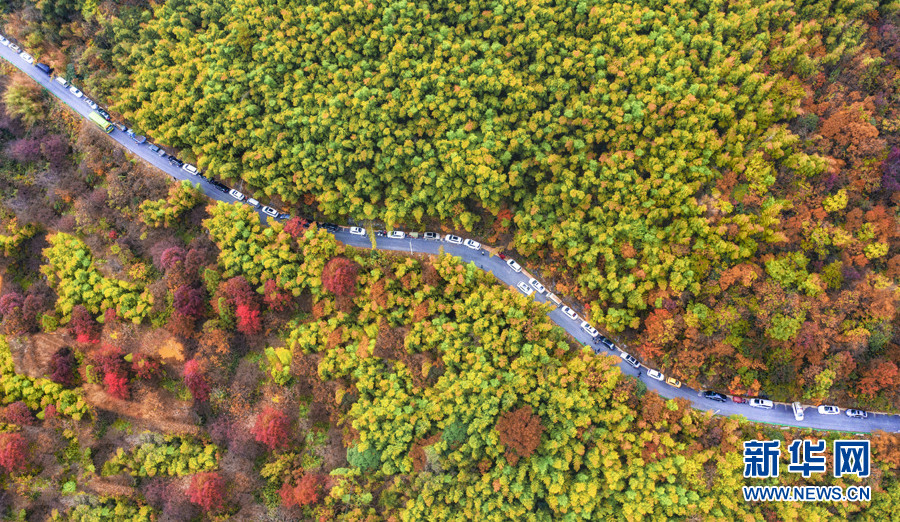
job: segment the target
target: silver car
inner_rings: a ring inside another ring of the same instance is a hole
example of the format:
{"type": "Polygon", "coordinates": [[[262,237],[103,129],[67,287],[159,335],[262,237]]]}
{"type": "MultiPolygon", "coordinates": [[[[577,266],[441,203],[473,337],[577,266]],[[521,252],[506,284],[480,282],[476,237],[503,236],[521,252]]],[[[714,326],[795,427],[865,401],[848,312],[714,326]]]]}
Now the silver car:
{"type": "Polygon", "coordinates": [[[453,244],[458,244],[456,245],[462,244],[462,238],[459,238],[461,237],[450,234],[449,234],[445,236],[445,240],[450,243],[453,244]]]}
{"type": "Polygon", "coordinates": [[[234,189],[230,189],[229,191],[229,195],[238,201],[243,201],[245,197],[242,193],[234,189]]]}
{"type": "Polygon", "coordinates": [[[389,238],[396,239],[401,239],[405,238],[405,233],[401,231],[391,231],[393,232],[388,233],[387,237],[389,238]]]}
{"type": "Polygon", "coordinates": [[[481,244],[478,242],[470,239],[466,239],[464,242],[465,246],[469,248],[474,250],[478,250],[481,248],[481,244]]]}

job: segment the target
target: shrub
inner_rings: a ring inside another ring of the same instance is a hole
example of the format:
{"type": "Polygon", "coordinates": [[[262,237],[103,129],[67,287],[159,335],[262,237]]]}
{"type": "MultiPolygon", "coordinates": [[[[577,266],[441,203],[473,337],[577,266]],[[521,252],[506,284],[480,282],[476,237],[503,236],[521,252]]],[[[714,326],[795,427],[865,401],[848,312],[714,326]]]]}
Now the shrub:
{"type": "Polygon", "coordinates": [[[205,377],[200,370],[199,362],[195,359],[191,359],[185,363],[183,374],[185,384],[191,393],[194,399],[201,402],[208,400],[210,387],[205,377]]]}
{"type": "Polygon", "coordinates": [[[142,354],[137,354],[132,357],[131,369],[137,378],[143,380],[151,380],[161,376],[162,372],[160,362],[155,358],[142,354]]]}
{"type": "Polygon", "coordinates": [[[285,483],[279,492],[284,506],[290,508],[295,506],[302,507],[319,502],[324,484],[324,477],[320,475],[307,473],[301,478],[296,487],[291,487],[289,483],[285,483]]]}
{"type": "Polygon", "coordinates": [[[284,412],[267,405],[262,412],[257,416],[255,424],[251,431],[256,441],[265,445],[271,450],[282,449],[287,447],[289,442],[289,430],[290,424],[287,416],[284,412]]]}
{"type": "Polygon", "coordinates": [[[106,373],[104,376],[104,382],[107,393],[116,398],[123,400],[127,400],[130,394],[128,387],[128,377],[113,373],[106,373]]]}
{"type": "Polygon", "coordinates": [[[82,343],[94,343],[99,342],[99,336],[100,330],[98,324],[83,305],[76,305],[72,310],[72,318],[69,325],[70,331],[76,338],[77,342],[82,343]]]}
{"type": "Polygon", "coordinates": [[[52,356],[50,365],[52,372],[50,378],[54,382],[68,386],[74,385],[76,381],[76,370],[77,362],[74,354],[69,347],[63,347],[56,351],[52,356]]]}
{"type": "Polygon", "coordinates": [[[25,438],[21,433],[16,432],[14,433],[0,433],[0,465],[7,473],[13,473],[26,470],[28,457],[28,444],[25,438]]]}
{"type": "Polygon", "coordinates": [[[208,472],[206,473],[200,473],[193,476],[187,492],[189,499],[195,504],[199,506],[206,512],[213,512],[220,511],[225,506],[225,481],[218,472],[208,472]]]}
{"type": "Polygon", "coordinates": [[[245,304],[237,305],[236,313],[237,321],[237,330],[246,335],[257,335],[262,329],[259,310],[245,304]]]}
{"type": "Polygon", "coordinates": [[[34,422],[34,417],[31,411],[25,403],[21,401],[15,401],[7,407],[4,415],[7,422],[19,425],[32,425],[34,422]]]}
{"type": "Polygon", "coordinates": [[[264,292],[263,297],[266,305],[271,311],[280,312],[290,309],[293,303],[292,295],[280,288],[274,279],[268,279],[264,285],[264,292]]]}
{"type": "Polygon", "coordinates": [[[205,306],[205,301],[203,297],[203,290],[199,288],[195,288],[187,285],[181,285],[174,292],[174,298],[173,303],[176,311],[186,316],[197,317],[203,314],[205,306]]]}

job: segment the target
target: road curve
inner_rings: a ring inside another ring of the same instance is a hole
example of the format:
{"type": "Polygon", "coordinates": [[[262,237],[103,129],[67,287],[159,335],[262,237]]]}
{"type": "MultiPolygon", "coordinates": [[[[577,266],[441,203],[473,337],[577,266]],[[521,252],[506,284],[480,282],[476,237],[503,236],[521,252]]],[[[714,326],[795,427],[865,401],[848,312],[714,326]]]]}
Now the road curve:
{"type": "MultiPolygon", "coordinates": [[[[820,415],[814,407],[806,407],[804,421],[795,420],[790,404],[776,403],[773,409],[766,410],[732,402],[718,402],[702,397],[698,391],[685,386],[676,388],[646,376],[646,367],[635,369],[617,356],[623,352],[613,347],[608,353],[616,357],[620,369],[624,374],[638,378],[651,390],[666,398],[682,398],[688,400],[695,409],[709,411],[716,415],[741,416],[751,421],[804,428],[848,432],[867,433],[878,430],[900,433],[900,415],[869,412],[868,419],[848,418],[842,411],[837,415],[820,415]]],[[[384,237],[376,237],[378,249],[415,253],[438,254],[442,248],[444,252],[461,258],[490,273],[517,291],[516,283],[528,281],[529,277],[524,270],[520,273],[514,272],[503,260],[480,249],[476,250],[439,240],[428,240],[416,238],[392,239],[384,237]]],[[[137,144],[128,134],[116,129],[109,136],[132,153],[178,180],[188,180],[198,185],[209,198],[233,204],[235,200],[204,178],[190,174],[149,150],[147,143],[137,144]]],[[[0,56],[30,77],[86,120],[92,108],[40,70],[24,61],[19,55],[7,47],[0,45],[0,56]]],[[[551,320],[585,346],[592,346],[592,337],[580,328],[580,321],[573,321],[557,308],[548,313],[551,320]]],[[[340,242],[357,247],[372,248],[370,237],[350,234],[345,227],[333,234],[340,242]]],[[[534,294],[537,301],[547,302],[545,295],[534,294]]],[[[596,352],[600,353],[608,350],[595,348],[596,352]]],[[[260,212],[261,221],[266,217],[260,212]]]]}

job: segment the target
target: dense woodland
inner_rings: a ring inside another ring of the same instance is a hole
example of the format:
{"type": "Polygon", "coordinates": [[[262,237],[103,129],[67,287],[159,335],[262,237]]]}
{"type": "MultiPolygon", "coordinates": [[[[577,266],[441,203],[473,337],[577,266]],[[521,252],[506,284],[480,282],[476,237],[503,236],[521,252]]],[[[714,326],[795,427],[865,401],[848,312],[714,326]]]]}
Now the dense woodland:
{"type": "MultiPolygon", "coordinates": [[[[6,1],[1,29],[156,141],[196,158],[202,169],[306,216],[377,221],[401,228],[459,230],[501,246],[534,268],[574,305],[627,342],[643,359],[684,381],[741,394],[897,410],[900,383],[895,282],[900,274],[898,243],[900,24],[889,4],[869,2],[668,3],[312,4],[240,1],[162,2],[6,1]]],[[[304,218],[264,227],[245,207],[207,204],[192,186],[174,183],[128,155],[3,62],[0,66],[0,415],[0,517],[31,520],[340,519],[344,520],[541,519],[892,519],[900,493],[900,439],[894,434],[875,435],[872,503],[748,504],[739,499],[744,439],[838,438],[707,416],[646,391],[552,325],[539,306],[451,256],[411,257],[345,247],[304,218]]],[[[850,485],[852,479],[785,474],[773,483],[850,485]]]]}
{"type": "MultiPolygon", "coordinates": [[[[254,195],[306,216],[381,222],[390,228],[458,230],[501,247],[528,263],[579,311],[621,338],[638,356],[689,383],[786,400],[829,401],[892,410],[900,408],[894,283],[900,271],[896,190],[900,185],[897,98],[900,28],[893,3],[851,2],[537,2],[343,3],[169,0],[162,2],[8,1],[3,29],[161,144],[179,149],[214,177],[242,182],[254,195]]],[[[178,203],[157,204],[147,218],[159,222],[178,214],[178,203]]]]}

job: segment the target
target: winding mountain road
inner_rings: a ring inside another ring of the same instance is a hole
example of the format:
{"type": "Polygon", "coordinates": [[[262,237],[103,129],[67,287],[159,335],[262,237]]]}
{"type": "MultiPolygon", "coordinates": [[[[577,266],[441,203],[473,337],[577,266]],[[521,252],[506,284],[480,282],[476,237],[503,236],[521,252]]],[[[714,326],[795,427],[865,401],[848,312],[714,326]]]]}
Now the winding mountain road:
{"type": "MultiPolygon", "coordinates": [[[[688,400],[694,408],[725,416],[740,415],[751,421],[789,426],[848,432],[866,433],[878,430],[900,433],[900,415],[869,412],[868,419],[848,418],[843,411],[837,415],[820,415],[814,407],[806,407],[804,421],[795,420],[790,404],[776,403],[772,409],[762,409],[732,402],[718,402],[702,397],[698,391],[685,386],[676,388],[647,376],[645,366],[637,370],[618,357],[620,350],[613,348],[607,351],[615,356],[623,373],[641,379],[647,388],[666,398],[683,398],[688,400]]],[[[529,277],[525,269],[520,273],[514,272],[500,257],[488,255],[484,250],[474,250],[462,245],[456,245],[440,240],[428,240],[416,238],[393,239],[384,237],[376,237],[378,249],[418,253],[437,254],[440,250],[459,257],[490,273],[517,291],[516,283],[528,281],[529,277]]],[[[116,129],[109,136],[132,153],[178,180],[188,180],[199,185],[206,195],[215,200],[234,204],[234,199],[204,178],[190,174],[149,149],[148,143],[138,144],[126,133],[116,129]]],[[[78,98],[65,87],[23,59],[10,48],[0,45],[0,56],[22,71],[86,120],[91,110],[82,97],[78,98]]],[[[580,328],[580,321],[571,320],[557,308],[549,313],[549,317],[577,340],[587,346],[592,346],[592,337],[580,328]]],[[[345,227],[333,234],[340,242],[358,247],[372,248],[370,237],[353,235],[345,227]]],[[[546,303],[546,295],[533,294],[538,301],[546,303]]],[[[265,216],[260,212],[261,219],[265,222],[265,216]]],[[[599,353],[606,349],[594,349],[599,353]]]]}

